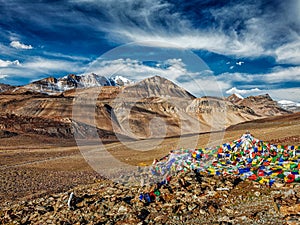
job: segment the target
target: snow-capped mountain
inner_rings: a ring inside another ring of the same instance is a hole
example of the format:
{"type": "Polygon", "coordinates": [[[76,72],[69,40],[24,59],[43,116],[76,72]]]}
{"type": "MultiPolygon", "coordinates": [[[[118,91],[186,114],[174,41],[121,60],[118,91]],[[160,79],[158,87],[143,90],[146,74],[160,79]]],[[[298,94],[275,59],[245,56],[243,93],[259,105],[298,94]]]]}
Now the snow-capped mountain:
{"type": "Polygon", "coordinates": [[[122,76],[118,76],[120,75],[109,78],[110,82],[111,82],[112,86],[123,86],[128,85],[133,83],[134,82],[122,76]]]}
{"type": "Polygon", "coordinates": [[[117,76],[109,78],[99,75],[93,73],[89,74],[85,74],[81,75],[70,74],[66,76],[59,78],[50,77],[39,80],[31,83],[23,87],[28,89],[40,92],[49,94],[53,93],[57,93],[69,90],[76,88],[86,88],[104,86],[122,86],[127,85],[133,83],[133,82],[126,78],[121,76],[117,76]]]}
{"type": "Polygon", "coordinates": [[[299,112],[300,110],[300,103],[295,102],[287,100],[281,100],[277,102],[279,103],[277,104],[281,105],[279,106],[285,109],[290,111],[299,112]]]}

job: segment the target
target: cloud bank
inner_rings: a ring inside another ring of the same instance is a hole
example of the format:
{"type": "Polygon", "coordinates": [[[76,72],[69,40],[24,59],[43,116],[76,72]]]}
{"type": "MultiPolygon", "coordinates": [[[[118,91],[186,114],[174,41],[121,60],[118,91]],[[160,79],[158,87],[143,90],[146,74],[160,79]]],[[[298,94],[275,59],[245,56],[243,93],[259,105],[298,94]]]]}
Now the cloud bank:
{"type": "Polygon", "coordinates": [[[16,66],[18,66],[20,65],[20,62],[17,60],[13,61],[5,60],[1,60],[0,58],[0,67],[16,66]]]}
{"type": "Polygon", "coordinates": [[[205,71],[193,72],[188,69],[184,61],[179,58],[172,58],[162,61],[157,62],[150,66],[146,64],[142,61],[134,60],[129,58],[125,59],[121,58],[120,59],[99,61],[94,62],[90,69],[89,69],[84,73],[89,73],[93,72],[107,77],[119,75],[135,81],[139,81],[148,77],[156,76],[157,75],[165,78],[170,80],[180,86],[186,89],[193,94],[197,96],[209,95],[222,96],[222,90],[231,86],[224,81],[218,81],[211,71],[205,71]]]}
{"type": "Polygon", "coordinates": [[[115,41],[124,43],[130,41],[136,42],[151,41],[154,46],[165,47],[171,47],[178,46],[179,48],[196,49],[202,49],[221,54],[248,57],[257,57],[263,55],[270,55],[275,57],[278,62],[293,63],[299,63],[299,31],[300,23],[299,14],[295,8],[299,9],[299,1],[294,1],[290,0],[283,2],[276,0],[267,4],[260,1],[231,1],[227,3],[212,3],[195,1],[183,2],[151,0],[138,1],[128,0],[123,2],[111,1],[71,1],[71,3],[86,10],[94,7],[105,21],[98,21],[98,29],[105,32],[115,41]]]}
{"type": "Polygon", "coordinates": [[[10,43],[10,47],[11,46],[14,48],[18,49],[22,49],[27,50],[32,49],[34,48],[30,45],[27,45],[22,43],[18,41],[13,41],[10,43]]]}
{"type": "Polygon", "coordinates": [[[246,95],[252,94],[256,94],[260,92],[261,92],[261,90],[257,88],[250,89],[246,90],[248,89],[238,89],[235,87],[234,87],[230,89],[225,92],[227,94],[242,94],[240,95],[248,94],[246,95]]]}
{"type": "MultiPolygon", "coordinates": [[[[131,42],[141,42],[150,41],[153,46],[172,48],[176,47],[181,48],[199,50],[205,50],[221,54],[240,57],[258,57],[266,55],[274,57],[280,63],[299,64],[299,46],[300,34],[299,1],[295,0],[280,1],[276,0],[267,2],[258,0],[250,1],[205,1],[139,0],[114,1],[110,0],[78,0],[60,1],[52,5],[45,2],[20,4],[16,2],[9,2],[1,0],[1,14],[0,19],[8,24],[15,22],[19,22],[18,18],[24,18],[24,23],[18,26],[24,26],[23,34],[37,36],[40,31],[44,32],[43,39],[55,41],[59,37],[67,43],[67,39],[80,40],[79,32],[86,38],[102,40],[104,36],[107,42],[113,42],[119,44],[131,42]],[[68,36],[69,31],[75,35],[68,36]],[[29,11],[31,16],[27,17],[29,11]]],[[[16,40],[11,41],[12,47],[20,49],[32,49],[31,45],[23,44],[16,40]]],[[[13,31],[8,32],[0,32],[0,36],[11,36],[13,31]]],[[[16,37],[22,38],[21,34],[16,37]]]]}

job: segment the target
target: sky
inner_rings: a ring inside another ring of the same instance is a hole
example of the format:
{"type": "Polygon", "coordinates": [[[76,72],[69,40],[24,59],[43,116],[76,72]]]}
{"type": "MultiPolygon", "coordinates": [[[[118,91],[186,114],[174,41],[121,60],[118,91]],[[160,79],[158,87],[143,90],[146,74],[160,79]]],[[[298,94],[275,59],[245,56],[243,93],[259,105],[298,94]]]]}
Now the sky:
{"type": "Polygon", "coordinates": [[[13,85],[21,85],[50,76],[61,77],[70,73],[83,74],[94,70],[101,75],[119,74],[134,80],[138,80],[153,75],[163,76],[177,83],[197,96],[206,95],[228,95],[235,93],[245,96],[269,93],[276,100],[290,100],[299,102],[300,84],[300,0],[254,0],[250,1],[236,0],[221,1],[211,0],[191,0],[187,1],[163,0],[68,0],[47,1],[0,0],[0,83],[7,83],[13,85]]]}

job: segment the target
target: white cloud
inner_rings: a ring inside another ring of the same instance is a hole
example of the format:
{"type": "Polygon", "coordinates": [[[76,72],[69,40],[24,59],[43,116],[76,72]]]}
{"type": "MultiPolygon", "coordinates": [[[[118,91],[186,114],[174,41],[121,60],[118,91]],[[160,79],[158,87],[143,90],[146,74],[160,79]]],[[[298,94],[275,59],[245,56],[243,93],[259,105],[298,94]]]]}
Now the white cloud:
{"type": "MultiPolygon", "coordinates": [[[[211,17],[211,25],[207,27],[202,27],[196,26],[192,16],[189,18],[185,15],[186,11],[181,11],[181,3],[178,8],[176,3],[154,0],[145,0],[141,1],[129,0],[123,2],[113,1],[101,1],[102,4],[94,0],[70,1],[74,4],[79,4],[85,7],[93,7],[97,8],[105,15],[106,21],[95,21],[101,31],[107,32],[110,37],[117,42],[125,43],[132,42],[139,42],[142,44],[158,47],[193,49],[203,49],[221,54],[250,57],[255,57],[265,55],[276,56],[275,50],[280,47],[283,43],[290,43],[297,40],[297,35],[290,35],[294,32],[291,24],[295,24],[295,16],[299,16],[295,10],[294,16],[287,19],[285,19],[295,4],[278,4],[278,10],[271,10],[267,7],[263,7],[259,2],[253,3],[240,2],[242,3],[229,4],[219,7],[202,9],[199,2],[199,11],[204,10],[208,10],[211,17]]],[[[292,57],[293,61],[298,56],[292,57]]]]}
{"type": "MultiPolygon", "coordinates": [[[[70,0],[65,4],[57,4],[53,6],[43,3],[42,10],[46,12],[42,14],[35,4],[28,3],[23,7],[18,7],[16,2],[8,5],[15,8],[14,13],[24,17],[28,14],[28,11],[32,12],[32,16],[28,18],[30,22],[38,27],[52,31],[59,31],[56,29],[75,25],[77,29],[105,32],[109,41],[114,41],[118,43],[141,42],[150,41],[146,43],[153,46],[192,49],[202,49],[226,55],[253,57],[265,55],[275,56],[278,62],[299,63],[299,51],[295,52],[294,47],[299,41],[299,29],[300,24],[299,9],[299,1],[295,0],[286,1],[282,3],[277,2],[265,4],[260,1],[237,1],[219,5],[216,7],[212,4],[207,4],[207,1],[195,1],[191,2],[185,1],[137,0],[114,1],[110,0],[70,0]],[[89,17],[84,16],[84,12],[92,12],[89,17]],[[73,5],[75,10],[66,10],[73,5]]],[[[14,42],[21,46],[17,40],[23,40],[17,35],[11,34],[14,42]]],[[[22,44],[26,49],[33,46],[22,44]]]]}
{"type": "Polygon", "coordinates": [[[197,78],[193,79],[193,78],[188,82],[181,85],[179,86],[181,86],[198,97],[205,96],[212,96],[223,97],[223,91],[224,89],[228,89],[231,85],[226,82],[217,80],[215,76],[211,76],[205,77],[206,76],[200,77],[198,76],[197,78]]]}
{"type": "Polygon", "coordinates": [[[264,74],[259,74],[237,73],[225,73],[218,76],[218,79],[221,80],[231,82],[231,81],[238,82],[243,82],[246,84],[250,82],[265,82],[265,83],[270,85],[276,83],[278,83],[300,81],[300,66],[295,66],[293,67],[289,67],[285,68],[283,67],[279,67],[275,68],[272,72],[264,74]]]}
{"type": "Polygon", "coordinates": [[[80,56],[68,55],[60,53],[54,52],[48,52],[44,51],[43,53],[44,55],[53,57],[57,58],[61,58],[79,61],[89,61],[90,59],[91,58],[80,56]]]}
{"type": "Polygon", "coordinates": [[[25,68],[37,71],[41,71],[45,73],[51,71],[73,71],[77,70],[79,71],[84,69],[84,67],[82,67],[77,63],[64,60],[56,60],[48,59],[40,57],[33,57],[28,61],[23,63],[22,67],[25,68]]]}
{"type": "Polygon", "coordinates": [[[275,50],[275,54],[276,60],[280,63],[285,63],[300,64],[300,38],[299,36],[299,40],[291,43],[288,43],[279,47],[275,50]]]}
{"type": "Polygon", "coordinates": [[[84,73],[89,73],[94,72],[94,73],[108,77],[118,75],[123,76],[129,79],[138,81],[143,79],[157,75],[165,78],[170,80],[180,86],[184,88],[193,94],[197,96],[209,95],[218,96],[222,96],[222,90],[231,86],[228,83],[223,81],[218,81],[211,71],[207,71],[193,72],[189,71],[186,66],[182,59],[175,58],[171,58],[159,63],[159,64],[168,66],[162,67],[153,67],[145,65],[141,62],[137,60],[127,59],[120,59],[105,61],[96,61],[91,64],[91,68],[84,73]]]}
{"type": "Polygon", "coordinates": [[[265,54],[266,50],[263,43],[264,37],[271,37],[263,32],[269,30],[259,25],[263,22],[265,26],[270,24],[262,19],[258,20],[252,19],[258,14],[257,5],[241,3],[234,7],[230,4],[222,9],[215,9],[209,8],[210,14],[214,17],[216,22],[212,22],[211,26],[203,29],[195,25],[193,19],[188,19],[184,12],[177,8],[176,3],[157,0],[147,0],[139,1],[133,0],[121,1],[99,1],[91,0],[87,1],[70,1],[74,4],[78,4],[84,7],[93,7],[97,8],[105,15],[106,21],[94,21],[96,28],[107,33],[112,40],[123,43],[134,42],[139,42],[142,44],[158,47],[194,49],[201,49],[227,55],[250,56],[259,56],[265,54]],[[225,25],[219,23],[229,16],[232,20],[228,30],[224,31],[225,25]],[[233,24],[232,21],[245,21],[245,29],[240,30],[238,35],[238,24],[233,24]]]}
{"type": "MultiPolygon", "coordinates": [[[[278,67],[271,72],[266,74],[229,73],[226,73],[216,76],[211,72],[204,71],[194,72],[189,71],[184,62],[180,59],[170,59],[158,63],[164,65],[168,64],[168,67],[153,67],[142,64],[141,61],[129,59],[116,59],[118,60],[102,61],[97,61],[92,64],[90,69],[86,72],[94,72],[98,74],[106,76],[119,75],[124,76],[132,80],[141,80],[145,78],[157,75],[164,77],[176,83],[190,92],[197,96],[207,95],[220,96],[224,93],[228,94],[237,93],[243,95],[253,95],[265,93],[270,93],[277,97],[275,93],[277,89],[275,90],[272,89],[272,84],[276,84],[284,82],[300,81],[300,67],[294,67],[284,68],[278,67]],[[233,87],[235,82],[244,83],[240,88],[233,87]]],[[[295,97],[287,95],[282,90],[280,93],[281,99],[289,99],[295,97]]],[[[292,92],[286,92],[290,94],[292,92]]]]}
{"type": "Polygon", "coordinates": [[[250,95],[256,95],[261,94],[268,93],[276,100],[280,100],[285,99],[293,101],[299,101],[300,92],[300,88],[284,88],[284,82],[300,82],[300,66],[294,67],[285,68],[279,67],[275,69],[271,72],[266,74],[257,74],[235,73],[226,73],[217,76],[217,80],[224,82],[231,87],[223,89],[224,93],[229,94],[235,93],[247,96],[250,95]],[[241,83],[240,88],[234,87],[234,83],[241,83]],[[281,85],[282,82],[282,87],[278,88],[278,85],[281,85]]]}
{"type": "MultiPolygon", "coordinates": [[[[46,74],[53,75],[57,75],[57,73],[62,73],[61,76],[65,75],[68,73],[75,73],[77,74],[82,72],[85,70],[85,66],[81,63],[76,61],[58,60],[52,60],[40,57],[29,57],[26,61],[21,64],[16,64],[19,62],[14,61],[12,62],[19,66],[12,66],[10,65],[6,67],[0,67],[0,74],[5,74],[5,77],[8,77],[12,79],[17,79],[18,77],[22,77],[22,79],[35,79],[46,76],[46,74]]],[[[5,60],[3,64],[8,64],[5,60]]]]}
{"type": "Polygon", "coordinates": [[[5,60],[7,61],[3,60],[0,59],[0,67],[16,66],[17,66],[21,65],[19,61],[17,60],[13,61],[5,60]]]}
{"type": "Polygon", "coordinates": [[[163,62],[164,64],[169,65],[165,68],[155,67],[148,66],[137,60],[133,60],[128,58],[127,59],[119,58],[121,59],[102,61],[96,61],[91,64],[91,68],[88,69],[87,72],[93,72],[97,74],[103,75],[108,77],[114,75],[121,75],[133,80],[141,80],[147,77],[158,75],[166,78],[173,81],[176,81],[176,79],[183,75],[194,76],[198,73],[193,73],[188,71],[185,66],[181,59],[170,59],[163,62]]]}
{"type": "Polygon", "coordinates": [[[289,100],[279,100],[278,103],[284,105],[297,105],[298,106],[299,105],[300,107],[300,104],[289,100]]]}
{"type": "Polygon", "coordinates": [[[2,74],[0,74],[0,79],[4,79],[4,78],[8,77],[8,75],[2,74]]]}
{"type": "Polygon", "coordinates": [[[235,87],[232,87],[232,88],[226,91],[225,93],[228,94],[239,94],[244,95],[257,94],[257,93],[261,92],[261,90],[257,88],[249,89],[239,89],[235,87]]]}
{"type": "Polygon", "coordinates": [[[19,49],[23,49],[27,50],[32,49],[34,48],[30,45],[27,45],[22,43],[18,41],[12,41],[10,44],[10,46],[14,47],[13,48],[19,49]]]}
{"type": "Polygon", "coordinates": [[[282,88],[278,89],[273,89],[265,90],[265,92],[270,94],[270,95],[273,99],[278,101],[283,99],[292,101],[297,102],[299,102],[300,90],[300,88],[282,88]]]}
{"type": "Polygon", "coordinates": [[[247,96],[254,95],[266,94],[267,92],[271,97],[272,99],[278,101],[284,99],[290,101],[299,102],[300,90],[299,88],[289,88],[263,89],[256,88],[248,89],[238,89],[235,87],[234,87],[224,92],[227,94],[235,94],[247,96]]]}
{"type": "Polygon", "coordinates": [[[220,31],[211,30],[205,31],[191,31],[191,30],[178,34],[174,34],[170,36],[168,34],[160,33],[151,34],[136,30],[127,30],[117,29],[115,32],[114,38],[118,38],[122,37],[125,38],[124,42],[129,41],[138,42],[142,45],[146,45],[156,47],[176,48],[191,49],[201,49],[206,50],[220,54],[230,55],[245,56],[249,56],[253,57],[263,55],[266,53],[262,46],[258,45],[255,41],[248,40],[244,40],[234,39],[236,38],[229,35],[226,35],[220,31]]]}
{"type": "Polygon", "coordinates": [[[279,67],[274,69],[273,72],[263,75],[262,80],[263,80],[269,83],[276,83],[285,82],[292,81],[290,82],[300,81],[300,66],[296,66],[294,67],[283,68],[279,67]]]}

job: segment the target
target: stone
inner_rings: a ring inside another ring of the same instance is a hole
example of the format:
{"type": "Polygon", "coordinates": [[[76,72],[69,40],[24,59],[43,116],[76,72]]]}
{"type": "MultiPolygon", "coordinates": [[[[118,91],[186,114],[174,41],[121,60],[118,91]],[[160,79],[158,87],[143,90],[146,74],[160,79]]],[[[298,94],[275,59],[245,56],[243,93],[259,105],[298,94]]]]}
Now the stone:
{"type": "Polygon", "coordinates": [[[137,217],[141,220],[145,220],[150,213],[147,209],[142,209],[138,215],[137,217]]]}
{"type": "Polygon", "coordinates": [[[284,215],[284,216],[293,215],[300,215],[300,204],[295,204],[297,205],[287,206],[281,206],[280,209],[280,213],[284,215]]]}
{"type": "Polygon", "coordinates": [[[258,197],[262,194],[258,191],[257,191],[253,193],[255,194],[254,195],[257,197],[258,197]]]}
{"type": "Polygon", "coordinates": [[[200,214],[205,215],[206,214],[205,210],[201,209],[200,208],[200,212],[199,210],[200,214]]]}
{"type": "Polygon", "coordinates": [[[128,211],[126,207],[122,206],[120,206],[118,210],[119,211],[117,212],[122,214],[127,212],[128,211]]]}
{"type": "Polygon", "coordinates": [[[188,210],[191,211],[195,209],[196,207],[197,209],[197,205],[195,204],[189,204],[188,206],[188,210]]]}

